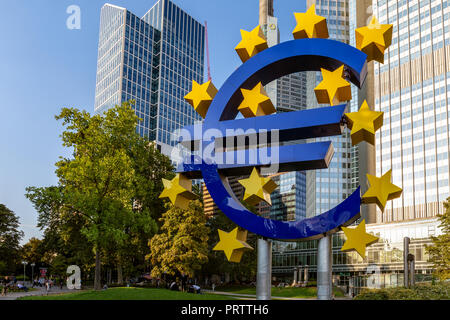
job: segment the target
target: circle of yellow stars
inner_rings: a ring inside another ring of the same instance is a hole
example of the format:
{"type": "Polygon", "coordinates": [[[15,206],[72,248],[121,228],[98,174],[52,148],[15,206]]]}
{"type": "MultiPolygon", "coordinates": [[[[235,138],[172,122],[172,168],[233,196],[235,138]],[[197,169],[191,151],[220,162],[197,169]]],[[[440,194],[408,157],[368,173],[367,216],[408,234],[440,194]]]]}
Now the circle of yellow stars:
{"type": "MultiPolygon", "coordinates": [[[[393,26],[388,24],[380,24],[374,15],[369,25],[355,30],[356,48],[367,54],[367,62],[375,60],[384,64],[384,55],[387,48],[391,45],[393,26]]],[[[352,146],[363,142],[375,145],[375,133],[383,126],[383,113],[372,111],[365,100],[358,112],[346,113],[344,117],[351,132],[352,146]]],[[[318,103],[334,105],[351,100],[351,87],[344,75],[346,66],[342,65],[333,71],[321,69],[323,79],[314,90],[318,103]]],[[[370,186],[368,190],[362,197],[362,204],[375,203],[383,212],[388,200],[392,200],[401,196],[402,189],[392,183],[392,171],[388,172],[380,178],[367,174],[370,186]]],[[[269,115],[276,112],[275,108],[263,87],[263,83],[258,83],[254,88],[250,89],[241,88],[242,100],[238,109],[245,118],[269,115]]],[[[316,14],[315,5],[312,5],[305,13],[294,13],[297,25],[292,32],[294,39],[315,38],[329,38],[326,18],[316,14]]],[[[260,175],[258,169],[254,168],[250,177],[239,181],[245,188],[244,201],[253,205],[263,201],[271,204],[270,194],[278,187],[273,181],[260,175]]],[[[252,31],[240,30],[242,39],[235,49],[240,59],[244,63],[259,53],[268,48],[267,40],[259,24],[252,31]]],[[[229,261],[239,262],[242,256],[243,251],[249,247],[245,242],[246,235],[237,228],[229,233],[219,230],[220,241],[214,249],[224,251],[229,261]]],[[[202,84],[193,81],[192,90],[184,97],[204,119],[217,92],[216,88],[211,81],[202,84]]],[[[178,175],[172,180],[163,180],[165,189],[160,197],[167,197],[176,206],[186,208],[188,201],[194,198],[190,188],[191,181],[182,175],[178,175]]],[[[378,239],[365,232],[365,220],[355,229],[341,227],[348,239],[341,250],[345,251],[356,250],[364,259],[366,247],[378,239]]]]}

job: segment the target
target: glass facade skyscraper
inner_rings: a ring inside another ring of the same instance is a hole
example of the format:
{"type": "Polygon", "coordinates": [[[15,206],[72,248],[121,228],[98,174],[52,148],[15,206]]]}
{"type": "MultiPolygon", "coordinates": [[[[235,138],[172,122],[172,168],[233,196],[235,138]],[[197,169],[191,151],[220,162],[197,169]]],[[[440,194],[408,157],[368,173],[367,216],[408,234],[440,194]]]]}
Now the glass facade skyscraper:
{"type": "Polygon", "coordinates": [[[306,179],[305,172],[290,172],[272,177],[272,180],[279,186],[271,195],[272,206],[268,206],[263,203],[260,206],[260,212],[262,216],[276,220],[289,221],[301,220],[306,218],[306,179]]]}
{"type": "Polygon", "coordinates": [[[386,52],[384,65],[379,64],[375,65],[375,109],[385,113],[383,126],[376,136],[377,175],[379,176],[392,168],[393,172],[393,183],[403,188],[403,197],[388,204],[384,213],[379,212],[377,218],[379,223],[431,218],[443,212],[443,203],[449,195],[449,127],[450,75],[450,8],[449,1],[435,0],[419,0],[399,1],[373,0],[373,12],[382,24],[393,24],[393,34],[392,45],[386,52]]]}
{"type": "Polygon", "coordinates": [[[159,0],[141,19],[126,9],[109,4],[105,4],[101,12],[95,107],[97,113],[125,101],[135,100],[134,110],[141,120],[138,125],[137,130],[140,135],[155,141],[164,154],[169,155],[176,142],[171,139],[171,135],[175,130],[202,120],[201,118],[184,99],[192,85],[192,79],[202,84],[204,76],[205,28],[198,22],[169,0],[159,0]]]}
{"type": "MultiPolygon", "coordinates": [[[[280,186],[271,194],[272,207],[262,203],[260,205],[260,214],[265,217],[269,217],[273,219],[288,221],[305,219],[306,215],[306,176],[304,172],[292,172],[280,175],[277,175],[271,178],[280,186]]],[[[306,73],[302,72],[288,75],[269,83],[266,87],[267,92],[278,113],[302,110],[306,109],[306,73]]],[[[276,45],[280,42],[280,34],[278,26],[278,20],[274,15],[274,9],[273,0],[260,0],[260,12],[259,23],[267,39],[269,47],[276,45]]]]}
{"type": "MultiPolygon", "coordinates": [[[[333,280],[335,285],[341,286],[350,294],[357,294],[361,288],[394,287],[403,285],[403,237],[411,238],[410,252],[415,256],[416,270],[415,275],[416,281],[431,280],[432,267],[424,247],[431,244],[430,237],[442,234],[435,214],[442,213],[442,204],[449,195],[448,174],[449,133],[448,112],[450,67],[448,62],[450,58],[450,32],[449,28],[450,8],[447,1],[424,1],[348,0],[350,44],[355,46],[354,29],[367,25],[373,13],[382,24],[394,24],[392,46],[385,52],[385,63],[369,62],[366,82],[361,91],[353,86],[350,110],[356,111],[365,99],[377,111],[384,111],[384,125],[376,136],[376,161],[371,163],[375,153],[368,148],[350,147],[351,189],[364,184],[361,173],[373,171],[378,177],[393,168],[393,183],[403,188],[402,198],[389,203],[384,213],[376,209],[367,226],[367,231],[379,237],[379,241],[367,248],[367,255],[364,260],[354,252],[340,252],[346,237],[340,232],[333,236],[333,280]]],[[[292,243],[287,246],[274,246],[273,269],[277,276],[292,281],[293,270],[301,265],[314,275],[316,271],[317,241],[309,241],[300,243],[292,243]]],[[[318,14],[327,17],[332,6],[336,6],[339,1],[310,1],[309,5],[315,2],[318,14]]],[[[317,82],[316,76],[309,74],[308,94],[317,82]]],[[[328,21],[331,36],[334,23],[328,21]]]]}
{"type": "MultiPolygon", "coordinates": [[[[354,190],[355,183],[351,183],[352,171],[352,147],[349,133],[346,129],[342,136],[330,137],[314,139],[316,141],[332,141],[333,145],[335,149],[335,153],[328,169],[316,170],[307,172],[307,214],[309,218],[325,212],[333,208],[349,196],[354,190]]],[[[349,7],[348,0],[339,0],[335,1],[323,0],[307,0],[307,8],[314,4],[316,5],[316,13],[321,16],[327,18],[327,22],[330,39],[341,41],[346,43],[350,43],[349,14],[349,7]]],[[[316,97],[314,93],[314,89],[322,79],[321,73],[311,72],[307,72],[307,92],[308,108],[315,108],[319,107],[316,97]]]]}

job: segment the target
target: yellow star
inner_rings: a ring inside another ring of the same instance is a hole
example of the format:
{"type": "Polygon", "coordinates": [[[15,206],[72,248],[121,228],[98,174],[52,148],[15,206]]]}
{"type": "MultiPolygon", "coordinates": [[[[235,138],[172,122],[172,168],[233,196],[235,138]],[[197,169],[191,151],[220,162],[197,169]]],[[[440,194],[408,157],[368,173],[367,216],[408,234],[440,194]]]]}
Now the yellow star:
{"type": "Polygon", "coordinates": [[[356,40],[356,48],[362,51],[368,55],[367,62],[374,60],[384,64],[384,54],[386,49],[391,45],[392,41],[393,25],[389,24],[380,24],[377,20],[375,16],[372,17],[371,23],[367,26],[359,28],[355,30],[356,40]]]}
{"type": "Polygon", "coordinates": [[[193,106],[196,112],[200,114],[204,118],[205,118],[209,107],[218,91],[211,81],[209,81],[201,85],[194,80],[193,79],[192,86],[192,91],[185,96],[184,99],[193,106]]]}
{"type": "Polygon", "coordinates": [[[360,256],[364,259],[366,255],[366,247],[378,241],[379,238],[368,233],[366,233],[365,220],[361,220],[363,221],[355,228],[350,228],[342,227],[342,229],[345,234],[347,239],[343,246],[340,251],[356,250],[360,256]]]}
{"type": "Polygon", "coordinates": [[[326,104],[334,105],[338,104],[342,102],[351,100],[351,88],[349,82],[343,78],[344,69],[344,65],[343,65],[334,71],[330,71],[323,69],[321,69],[323,80],[314,90],[315,90],[316,97],[319,103],[326,104]]]}
{"type": "Polygon", "coordinates": [[[177,207],[183,209],[188,209],[189,201],[198,198],[192,191],[192,184],[191,180],[180,174],[178,174],[171,180],[162,179],[164,187],[164,189],[159,198],[169,198],[172,204],[177,207]]]}
{"type": "Polygon", "coordinates": [[[242,62],[245,62],[252,57],[259,53],[268,48],[267,41],[262,30],[259,25],[250,32],[244,30],[240,30],[241,32],[242,40],[235,49],[239,56],[242,62]]]}
{"type": "Polygon", "coordinates": [[[380,178],[367,174],[367,177],[369,181],[370,187],[367,191],[362,197],[362,203],[369,204],[376,203],[383,213],[388,200],[392,200],[400,197],[402,193],[402,189],[396,185],[392,184],[392,170],[390,170],[380,178]]]}
{"type": "Polygon", "coordinates": [[[312,5],[307,11],[306,13],[294,13],[297,24],[293,32],[294,39],[313,38],[328,38],[329,36],[327,25],[326,18],[320,16],[316,14],[315,5],[312,5]]]}
{"type": "Polygon", "coordinates": [[[345,116],[348,122],[348,126],[351,131],[351,135],[352,143],[353,147],[363,141],[365,141],[373,145],[375,144],[375,132],[381,128],[383,124],[383,118],[384,112],[379,112],[371,111],[368,105],[366,99],[362,105],[359,111],[351,113],[346,113],[345,116]]]}
{"type": "Polygon", "coordinates": [[[239,183],[245,187],[244,201],[251,205],[256,205],[262,201],[264,201],[270,205],[271,205],[271,199],[270,195],[278,186],[273,180],[269,178],[265,178],[261,176],[256,168],[254,168],[249,178],[247,179],[239,180],[239,183]]]}
{"type": "Polygon", "coordinates": [[[237,226],[234,230],[228,233],[218,229],[220,241],[213,249],[215,251],[224,251],[228,261],[232,262],[239,263],[245,250],[253,250],[253,248],[246,243],[247,235],[247,231],[241,231],[237,226]]]}
{"type": "Polygon", "coordinates": [[[258,83],[253,89],[249,90],[245,89],[241,89],[241,92],[244,98],[238,109],[243,115],[246,118],[269,115],[276,112],[275,108],[262,85],[262,83],[258,83]]]}

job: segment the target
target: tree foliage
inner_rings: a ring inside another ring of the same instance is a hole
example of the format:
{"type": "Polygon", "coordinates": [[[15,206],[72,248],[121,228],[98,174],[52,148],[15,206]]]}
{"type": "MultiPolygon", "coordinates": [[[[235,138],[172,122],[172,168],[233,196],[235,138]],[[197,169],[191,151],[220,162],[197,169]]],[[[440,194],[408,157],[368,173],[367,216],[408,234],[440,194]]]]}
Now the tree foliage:
{"type": "Polygon", "coordinates": [[[63,186],[53,187],[42,188],[30,187],[26,189],[26,197],[33,203],[34,207],[38,213],[38,222],[37,226],[44,231],[44,237],[39,246],[39,251],[42,252],[41,263],[50,268],[49,272],[64,275],[66,270],[61,273],[61,268],[52,268],[56,262],[65,261],[67,265],[75,264],[80,266],[85,271],[89,270],[88,266],[91,262],[92,256],[92,245],[87,240],[86,236],[81,233],[81,231],[86,222],[84,217],[76,213],[70,207],[66,205],[64,197],[64,190],[63,186]]]}
{"type": "Polygon", "coordinates": [[[64,146],[73,150],[72,157],[60,159],[56,164],[56,173],[59,180],[58,186],[46,188],[27,188],[27,195],[39,213],[38,225],[45,230],[46,244],[55,249],[61,244],[68,245],[68,257],[74,254],[81,258],[86,258],[86,252],[95,253],[95,289],[101,289],[100,269],[102,255],[108,255],[119,264],[135,265],[134,256],[141,254],[140,262],[144,260],[144,250],[148,252],[147,241],[157,230],[157,220],[160,216],[162,204],[157,196],[162,190],[161,178],[167,176],[172,167],[168,158],[160,154],[154,146],[137,134],[136,127],[139,120],[128,102],[99,114],[91,115],[87,112],[65,107],[55,119],[61,120],[65,129],[61,136],[64,146]],[[80,245],[71,245],[78,241],[80,245]]]}
{"type": "Polygon", "coordinates": [[[30,263],[40,263],[43,259],[44,252],[42,246],[43,241],[34,237],[30,238],[28,242],[22,246],[21,250],[21,258],[26,261],[30,263]]]}
{"type": "Polygon", "coordinates": [[[442,280],[450,279],[450,199],[449,197],[445,203],[444,202],[445,211],[443,214],[438,216],[440,223],[440,227],[442,231],[441,235],[436,237],[432,237],[433,245],[427,247],[426,249],[430,257],[429,261],[433,263],[435,270],[435,276],[442,280]]]}
{"type": "Polygon", "coordinates": [[[24,232],[19,230],[19,218],[15,214],[15,213],[2,204],[0,204],[0,273],[5,273],[14,271],[17,261],[19,254],[20,244],[20,240],[23,238],[24,232]]]}
{"type": "MultiPolygon", "coordinates": [[[[210,218],[207,223],[210,230],[208,245],[209,249],[209,259],[207,264],[205,264],[202,270],[205,275],[210,275],[215,274],[220,275],[225,274],[229,274],[231,281],[238,282],[242,281],[243,279],[252,280],[256,277],[256,265],[257,257],[256,248],[257,236],[252,233],[248,233],[247,243],[255,250],[247,251],[245,252],[240,263],[229,262],[223,252],[219,251],[213,251],[214,246],[220,241],[218,233],[218,228],[227,232],[232,231],[236,226],[225,214],[220,211],[216,215],[210,218]]],[[[249,210],[254,211],[254,208],[246,206],[249,210]]]]}
{"type": "Polygon", "coordinates": [[[196,271],[200,270],[202,265],[208,261],[208,239],[209,229],[206,225],[206,218],[204,214],[202,203],[198,200],[190,202],[189,209],[185,210],[180,209],[168,204],[168,210],[162,216],[161,221],[163,224],[161,228],[161,233],[154,236],[149,243],[151,252],[148,256],[153,266],[151,273],[153,277],[159,277],[164,274],[174,275],[183,273],[190,277],[194,277],[196,271]]]}

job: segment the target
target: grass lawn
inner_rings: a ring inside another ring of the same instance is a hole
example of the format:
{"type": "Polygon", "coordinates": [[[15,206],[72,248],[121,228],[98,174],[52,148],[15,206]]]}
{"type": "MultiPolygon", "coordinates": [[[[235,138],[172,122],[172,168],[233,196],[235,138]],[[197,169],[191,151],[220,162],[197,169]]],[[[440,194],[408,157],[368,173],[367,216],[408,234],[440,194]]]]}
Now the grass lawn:
{"type": "MultiPolygon", "coordinates": [[[[272,287],[272,297],[302,298],[313,298],[317,297],[317,287],[308,287],[302,288],[304,287],[294,288],[296,287],[278,288],[272,287]]],[[[241,294],[245,294],[256,295],[256,288],[252,287],[230,286],[232,287],[220,287],[216,288],[216,291],[220,291],[241,294]]],[[[344,295],[339,289],[333,288],[334,295],[337,297],[343,297],[344,295]]]]}
{"type": "Polygon", "coordinates": [[[94,291],[94,290],[63,294],[44,296],[31,296],[22,298],[19,300],[234,300],[233,298],[225,296],[206,294],[194,294],[168,290],[164,289],[142,288],[108,288],[110,289],[99,291],[94,291]]]}

